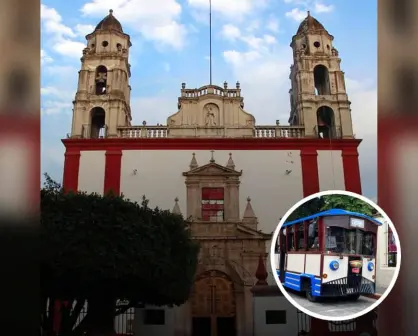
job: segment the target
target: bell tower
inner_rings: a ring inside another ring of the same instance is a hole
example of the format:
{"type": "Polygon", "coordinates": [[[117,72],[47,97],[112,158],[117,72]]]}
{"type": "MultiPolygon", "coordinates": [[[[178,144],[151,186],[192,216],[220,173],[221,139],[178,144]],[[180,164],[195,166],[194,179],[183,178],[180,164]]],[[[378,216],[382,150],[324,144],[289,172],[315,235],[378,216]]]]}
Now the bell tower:
{"type": "Polygon", "coordinates": [[[113,15],[114,11],[110,10],[108,15],[97,25],[94,31],[86,36],[87,45],[83,52],[79,74],[78,86],[73,106],[73,114],[71,138],[92,138],[117,137],[117,128],[123,126],[130,126],[131,119],[130,102],[130,94],[131,88],[129,84],[130,73],[129,54],[129,48],[131,47],[130,36],[124,33],[121,24],[113,15]]]}
{"type": "Polygon", "coordinates": [[[293,63],[290,74],[291,86],[290,94],[291,108],[289,121],[290,125],[305,125],[305,136],[309,137],[334,138],[353,138],[353,131],[350,104],[346,91],[344,73],[340,67],[341,60],[337,49],[333,47],[333,36],[329,34],[322,24],[313,17],[309,13],[300,25],[290,44],[293,50],[293,63]]]}

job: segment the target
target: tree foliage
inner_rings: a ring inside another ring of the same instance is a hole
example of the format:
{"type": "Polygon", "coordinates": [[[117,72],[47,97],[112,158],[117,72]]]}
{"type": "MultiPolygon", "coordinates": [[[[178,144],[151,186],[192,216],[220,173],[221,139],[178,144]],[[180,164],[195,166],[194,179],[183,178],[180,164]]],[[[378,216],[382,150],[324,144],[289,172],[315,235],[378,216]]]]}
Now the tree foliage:
{"type": "Polygon", "coordinates": [[[321,197],[312,199],[306,202],[299,207],[288,217],[287,221],[290,221],[309,216],[319,212],[328,210],[333,209],[339,209],[354,212],[361,213],[365,215],[372,216],[376,213],[375,209],[367,203],[355,197],[339,194],[334,194],[332,195],[325,195],[321,197]]]}
{"type": "Polygon", "coordinates": [[[141,204],[126,199],[122,196],[90,194],[84,193],[65,193],[59,184],[46,175],[45,185],[41,192],[41,219],[43,243],[47,247],[43,256],[41,277],[43,295],[48,298],[89,303],[88,316],[95,301],[104,307],[108,301],[115,314],[116,300],[129,300],[131,307],[138,304],[161,305],[181,305],[187,300],[196,270],[199,247],[192,239],[187,223],[182,216],[158,208],[152,209],[148,207],[148,202],[144,196],[141,204]]]}
{"type": "Polygon", "coordinates": [[[358,198],[346,195],[335,194],[333,195],[327,195],[323,196],[324,203],[321,208],[321,211],[332,209],[340,209],[348,211],[360,213],[369,216],[373,216],[377,211],[369,204],[358,198]]]}

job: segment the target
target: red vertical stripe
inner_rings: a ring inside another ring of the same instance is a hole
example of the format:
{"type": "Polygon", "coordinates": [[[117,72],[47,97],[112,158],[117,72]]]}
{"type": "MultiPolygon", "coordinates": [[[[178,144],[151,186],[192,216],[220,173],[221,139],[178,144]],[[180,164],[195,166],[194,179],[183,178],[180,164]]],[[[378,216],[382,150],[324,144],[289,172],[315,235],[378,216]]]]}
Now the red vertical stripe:
{"type": "Polygon", "coordinates": [[[319,182],[318,166],[317,157],[318,157],[317,150],[313,149],[302,149],[300,153],[301,159],[302,172],[303,192],[303,196],[306,197],[310,195],[314,194],[320,191],[319,182]]]}
{"type": "Polygon", "coordinates": [[[117,150],[113,149],[106,151],[105,167],[104,188],[104,194],[108,193],[112,191],[116,195],[120,195],[121,168],[122,150],[117,150]]]}
{"type": "MultiPolygon", "coordinates": [[[[395,151],[401,149],[395,140],[402,134],[415,134],[414,123],[408,118],[404,118],[396,115],[393,117],[378,117],[378,140],[377,145],[378,159],[378,204],[386,213],[390,218],[394,224],[401,241],[404,234],[403,228],[408,226],[399,213],[398,203],[399,197],[402,191],[397,184],[397,170],[400,165],[395,159],[395,151]]],[[[397,280],[390,294],[385,299],[379,307],[378,330],[378,334],[385,336],[394,335],[398,333],[402,335],[406,334],[406,325],[410,322],[406,320],[404,312],[408,304],[404,301],[405,295],[405,291],[412,290],[404,286],[404,278],[414,272],[402,267],[397,280]]]]}
{"type": "Polygon", "coordinates": [[[361,186],[361,182],[359,165],[358,154],[357,148],[342,149],[342,155],[344,176],[345,186],[345,190],[353,192],[360,194],[362,193],[361,186]]]}
{"type": "Polygon", "coordinates": [[[70,191],[77,192],[78,190],[79,164],[80,164],[80,150],[72,149],[71,150],[67,150],[65,154],[64,169],[63,184],[63,188],[68,192],[70,191]]]}

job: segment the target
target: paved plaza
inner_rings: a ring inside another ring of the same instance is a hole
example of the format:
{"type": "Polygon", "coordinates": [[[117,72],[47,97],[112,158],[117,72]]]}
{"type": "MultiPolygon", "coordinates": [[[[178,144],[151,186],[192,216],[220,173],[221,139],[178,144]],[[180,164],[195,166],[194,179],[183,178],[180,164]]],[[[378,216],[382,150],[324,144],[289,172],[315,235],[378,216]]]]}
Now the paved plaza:
{"type": "Polygon", "coordinates": [[[367,308],[377,300],[373,299],[361,296],[358,300],[354,301],[350,301],[342,299],[338,300],[334,299],[322,299],[321,302],[310,302],[301,294],[288,291],[288,292],[295,301],[303,307],[314,313],[320,314],[326,316],[340,317],[344,316],[348,316],[359,312],[367,308]]]}

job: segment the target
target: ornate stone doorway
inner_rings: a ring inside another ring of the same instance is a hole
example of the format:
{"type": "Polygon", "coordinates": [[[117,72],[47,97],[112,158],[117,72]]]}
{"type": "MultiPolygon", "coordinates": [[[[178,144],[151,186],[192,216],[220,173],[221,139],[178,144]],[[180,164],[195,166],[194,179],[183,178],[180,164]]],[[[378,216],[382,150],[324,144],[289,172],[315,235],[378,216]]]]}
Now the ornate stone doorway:
{"type": "Polygon", "coordinates": [[[192,336],[236,336],[236,303],[233,283],[226,274],[218,271],[206,271],[196,278],[191,300],[192,314],[192,336]]]}

